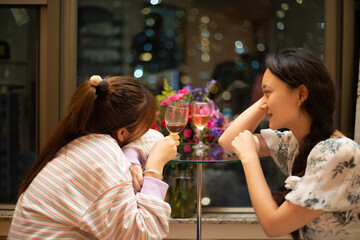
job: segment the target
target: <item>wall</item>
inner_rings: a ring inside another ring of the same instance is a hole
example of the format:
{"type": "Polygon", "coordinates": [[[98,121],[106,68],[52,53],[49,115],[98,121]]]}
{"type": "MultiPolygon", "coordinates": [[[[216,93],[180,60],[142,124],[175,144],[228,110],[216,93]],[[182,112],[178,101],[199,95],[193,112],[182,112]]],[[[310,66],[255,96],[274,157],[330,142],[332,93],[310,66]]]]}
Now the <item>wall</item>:
{"type": "MultiPolygon", "coordinates": [[[[356,111],[355,128],[355,132],[354,137],[355,141],[359,143],[360,145],[360,65],[359,63],[358,74],[358,81],[357,96],[356,111]]],[[[359,61],[360,63],[360,58],[359,61]]]]}

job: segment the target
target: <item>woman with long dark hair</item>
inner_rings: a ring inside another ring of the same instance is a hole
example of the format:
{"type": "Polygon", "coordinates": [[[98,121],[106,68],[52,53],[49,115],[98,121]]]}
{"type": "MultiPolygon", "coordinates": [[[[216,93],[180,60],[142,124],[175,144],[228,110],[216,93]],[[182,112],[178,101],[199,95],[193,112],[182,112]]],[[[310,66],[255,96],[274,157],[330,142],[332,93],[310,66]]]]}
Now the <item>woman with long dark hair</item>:
{"type": "Polygon", "coordinates": [[[229,127],[220,138],[219,142],[224,148],[237,154],[243,165],[252,204],[261,225],[267,235],[273,237],[292,233],[295,240],[300,238],[298,229],[301,229],[304,239],[355,239],[354,233],[349,232],[355,222],[359,222],[360,194],[360,149],[358,144],[335,129],[333,117],[335,112],[336,94],[334,84],[324,64],[314,55],[309,51],[299,48],[292,48],[268,55],[266,59],[266,69],[262,82],[263,97],[242,113],[229,127]],[[259,156],[271,156],[283,172],[289,176],[285,182],[288,190],[282,193],[272,194],[265,180],[260,163],[259,156]],[[263,129],[260,134],[252,134],[256,127],[266,115],[270,129],[263,129]]]}
{"type": "Polygon", "coordinates": [[[73,96],[66,112],[32,168],[20,187],[19,196],[9,233],[9,239],[163,239],[169,232],[170,205],[164,201],[168,185],[161,181],[163,168],[166,163],[175,157],[179,143],[177,136],[163,137],[159,132],[149,130],[155,118],[156,108],[155,100],[151,93],[135,79],[130,77],[114,76],[103,79],[95,74],[91,79],[80,84],[73,96]],[[124,151],[129,145],[131,149],[132,155],[146,161],[141,191],[137,193],[133,186],[132,174],[130,170],[131,162],[124,151]]]}

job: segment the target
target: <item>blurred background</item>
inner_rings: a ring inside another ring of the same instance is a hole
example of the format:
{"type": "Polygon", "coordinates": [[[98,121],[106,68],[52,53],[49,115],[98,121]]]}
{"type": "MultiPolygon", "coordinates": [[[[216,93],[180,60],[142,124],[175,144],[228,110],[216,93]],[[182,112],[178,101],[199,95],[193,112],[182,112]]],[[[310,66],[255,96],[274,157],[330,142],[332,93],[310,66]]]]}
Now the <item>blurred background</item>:
{"type": "MultiPolygon", "coordinates": [[[[15,204],[17,189],[44,144],[61,117],[77,85],[94,74],[103,76],[112,75],[129,75],[139,79],[155,95],[160,94],[166,80],[175,91],[189,84],[194,88],[203,87],[212,79],[218,81],[211,91],[210,96],[225,116],[233,119],[262,95],[260,86],[264,69],[264,59],[267,53],[290,47],[303,47],[311,50],[326,63],[338,89],[339,98],[336,119],[338,128],[350,136],[354,135],[359,61],[359,0],[325,0],[225,0],[221,1],[211,0],[73,0],[1,0],[0,5],[0,161],[0,204],[15,204]]],[[[204,197],[208,198],[204,205],[211,207],[245,207],[250,205],[241,164],[204,166],[204,197]]],[[[264,167],[270,186],[275,189],[282,189],[284,177],[270,161],[264,161],[264,167]]]]}
{"type": "Polygon", "coordinates": [[[212,97],[223,111],[231,117],[238,114],[252,102],[256,101],[262,93],[259,87],[264,70],[263,65],[264,57],[268,51],[274,51],[287,47],[304,47],[312,50],[323,59],[324,49],[324,0],[306,1],[259,0],[249,1],[235,1],[195,0],[179,1],[173,0],[131,1],[109,0],[100,1],[78,0],[77,77],[79,83],[94,74],[105,75],[109,74],[132,75],[140,79],[155,95],[161,92],[165,78],[176,91],[183,86],[203,87],[211,79],[217,80],[217,85],[212,90],[212,97]]]}

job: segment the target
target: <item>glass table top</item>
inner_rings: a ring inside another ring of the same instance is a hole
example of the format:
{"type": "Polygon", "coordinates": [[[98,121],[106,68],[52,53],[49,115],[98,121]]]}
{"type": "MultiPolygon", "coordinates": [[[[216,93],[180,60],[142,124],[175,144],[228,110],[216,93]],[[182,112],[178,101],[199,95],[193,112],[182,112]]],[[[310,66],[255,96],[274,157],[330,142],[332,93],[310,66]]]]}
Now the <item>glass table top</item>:
{"type": "Polygon", "coordinates": [[[180,154],[180,159],[176,160],[172,160],[171,163],[190,163],[194,164],[207,163],[233,163],[240,162],[237,156],[233,153],[228,152],[223,149],[218,143],[207,144],[208,148],[203,151],[196,150],[192,147],[196,144],[181,144],[178,147],[178,151],[180,154]]]}

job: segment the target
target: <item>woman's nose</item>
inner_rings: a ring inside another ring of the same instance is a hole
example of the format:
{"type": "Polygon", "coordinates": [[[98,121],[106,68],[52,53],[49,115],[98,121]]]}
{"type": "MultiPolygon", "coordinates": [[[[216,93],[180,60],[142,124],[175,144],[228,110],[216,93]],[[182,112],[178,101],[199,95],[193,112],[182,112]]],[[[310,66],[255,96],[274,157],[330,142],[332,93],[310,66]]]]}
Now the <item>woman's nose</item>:
{"type": "Polygon", "coordinates": [[[260,110],[265,110],[267,107],[267,103],[265,99],[263,97],[262,99],[259,106],[260,110]]]}

